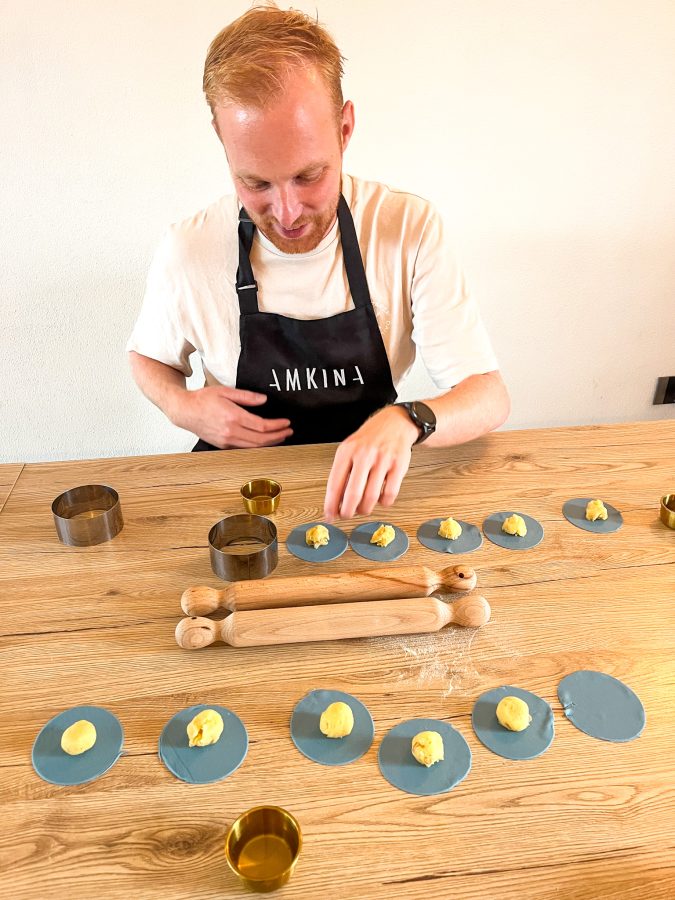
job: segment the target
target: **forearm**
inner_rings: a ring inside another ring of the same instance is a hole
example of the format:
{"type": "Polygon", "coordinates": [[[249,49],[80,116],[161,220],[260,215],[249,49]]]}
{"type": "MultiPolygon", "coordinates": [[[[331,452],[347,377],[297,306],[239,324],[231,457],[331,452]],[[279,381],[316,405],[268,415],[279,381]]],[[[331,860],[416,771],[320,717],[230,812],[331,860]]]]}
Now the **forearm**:
{"type": "Polygon", "coordinates": [[[444,447],[456,445],[475,439],[498,427],[506,421],[510,411],[510,398],[499,371],[469,377],[441,396],[425,401],[432,409],[436,416],[437,422],[436,431],[425,441],[424,446],[435,447],[444,447]]]}
{"type": "Polygon", "coordinates": [[[182,428],[181,401],[187,393],[185,378],[182,372],[158,361],[130,350],[129,357],[133,377],[136,383],[145,396],[166,415],[175,424],[182,428]]]}

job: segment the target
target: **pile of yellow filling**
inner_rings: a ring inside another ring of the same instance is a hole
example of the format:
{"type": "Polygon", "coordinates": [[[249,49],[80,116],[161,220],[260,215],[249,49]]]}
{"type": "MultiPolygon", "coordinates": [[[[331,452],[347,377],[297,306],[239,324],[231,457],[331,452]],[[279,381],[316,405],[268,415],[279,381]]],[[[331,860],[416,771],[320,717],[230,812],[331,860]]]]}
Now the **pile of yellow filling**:
{"type": "Polygon", "coordinates": [[[61,736],[61,746],[64,751],[70,755],[78,755],[83,753],[93,747],[96,741],[97,737],[95,726],[87,720],[80,720],[67,727],[61,736]]]}
{"type": "Polygon", "coordinates": [[[608,516],[607,510],[602,501],[600,500],[592,500],[587,503],[585,518],[590,521],[595,521],[599,519],[603,520],[607,520],[608,516]]]}
{"type": "Polygon", "coordinates": [[[412,753],[415,759],[421,764],[428,767],[444,759],[444,747],[442,737],[438,732],[432,731],[425,731],[417,734],[412,740],[412,753]]]}
{"type": "Polygon", "coordinates": [[[511,731],[520,732],[524,730],[528,727],[532,720],[527,703],[521,699],[513,696],[505,696],[498,704],[496,710],[497,719],[502,726],[511,731]]]}
{"type": "Polygon", "coordinates": [[[190,747],[202,747],[214,744],[218,741],[222,733],[224,726],[222,717],[217,711],[210,709],[205,709],[196,715],[190,722],[187,727],[187,732],[190,747]]]}
{"type": "Polygon", "coordinates": [[[354,725],[354,719],[352,710],[348,704],[340,701],[330,704],[322,713],[320,719],[320,729],[323,734],[330,738],[341,738],[350,734],[354,725]]]}
{"type": "Polygon", "coordinates": [[[323,525],[319,524],[312,527],[307,530],[305,538],[307,545],[312,546],[315,550],[328,544],[330,537],[328,529],[323,525]]]}
{"type": "Polygon", "coordinates": [[[448,518],[440,522],[438,533],[438,535],[446,539],[455,540],[462,534],[462,526],[453,518],[448,516],[448,518]]]}
{"type": "Polygon", "coordinates": [[[523,518],[517,514],[513,514],[505,519],[502,525],[502,530],[506,533],[515,536],[524,537],[527,533],[527,527],[523,518]]]}
{"type": "Polygon", "coordinates": [[[376,530],[371,537],[370,542],[384,548],[390,544],[394,539],[395,535],[395,531],[393,527],[389,525],[381,524],[376,530]]]}

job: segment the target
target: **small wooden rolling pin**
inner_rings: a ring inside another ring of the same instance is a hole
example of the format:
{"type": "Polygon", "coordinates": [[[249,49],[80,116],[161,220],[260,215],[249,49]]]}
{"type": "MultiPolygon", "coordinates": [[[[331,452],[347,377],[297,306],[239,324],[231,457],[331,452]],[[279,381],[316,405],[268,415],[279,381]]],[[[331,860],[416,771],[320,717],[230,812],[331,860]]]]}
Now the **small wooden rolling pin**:
{"type": "Polygon", "coordinates": [[[200,617],[192,617],[181,620],[176,629],[176,641],[183,649],[199,649],[220,641],[235,647],[256,646],[388,635],[412,634],[437,631],[450,623],[472,627],[482,626],[490,620],[490,606],[482,596],[472,594],[449,604],[432,597],[373,601],[354,603],[231,612],[224,620],[218,621],[200,617]]]}
{"type": "Polygon", "coordinates": [[[370,570],[300,576],[262,580],[233,582],[221,590],[205,586],[190,587],[182,594],[181,607],[188,616],[206,616],[221,608],[235,611],[324,604],[334,602],[393,599],[404,597],[425,597],[442,588],[450,592],[468,592],[477,585],[476,572],[470,567],[458,565],[447,567],[437,572],[425,566],[386,567],[370,570]]]}

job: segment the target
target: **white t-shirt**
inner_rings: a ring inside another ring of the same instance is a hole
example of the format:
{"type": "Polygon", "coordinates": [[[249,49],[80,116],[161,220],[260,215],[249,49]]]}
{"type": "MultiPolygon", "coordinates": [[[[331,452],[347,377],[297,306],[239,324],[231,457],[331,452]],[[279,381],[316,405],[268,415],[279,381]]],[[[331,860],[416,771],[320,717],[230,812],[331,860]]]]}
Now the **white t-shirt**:
{"type": "MultiPolygon", "coordinates": [[[[417,349],[435,385],[444,392],[468,376],[495,370],[499,366],[474,300],[467,290],[461,269],[446,239],[439,214],[426,200],[382,185],[344,175],[342,190],[353,216],[372,301],[396,387],[412,366],[417,349]]],[[[240,206],[237,195],[227,195],[186,221],[170,226],[157,249],[149,273],[142,307],[126,349],[157,360],[190,375],[189,355],[196,350],[202,359],[207,384],[235,385],[240,346],[238,301],[235,286],[238,257],[237,225],[240,206]]],[[[257,229],[249,258],[258,285],[259,310],[298,319],[323,319],[353,309],[337,222],[314,251],[302,254],[283,254],[257,229]]]]}

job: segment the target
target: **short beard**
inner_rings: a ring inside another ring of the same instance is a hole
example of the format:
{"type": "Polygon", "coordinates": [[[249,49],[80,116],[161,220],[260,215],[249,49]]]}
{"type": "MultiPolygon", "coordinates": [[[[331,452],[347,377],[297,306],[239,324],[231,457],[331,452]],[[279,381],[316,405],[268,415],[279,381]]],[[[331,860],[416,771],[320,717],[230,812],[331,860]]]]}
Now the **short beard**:
{"type": "Polygon", "coordinates": [[[331,203],[325,213],[300,218],[292,227],[298,228],[310,222],[312,226],[307,234],[300,239],[287,239],[281,236],[274,227],[275,219],[270,216],[259,216],[249,213],[251,219],[257,227],[274,246],[282,252],[288,254],[300,254],[310,252],[316,248],[327,234],[335,219],[339,200],[339,194],[331,203]]]}

